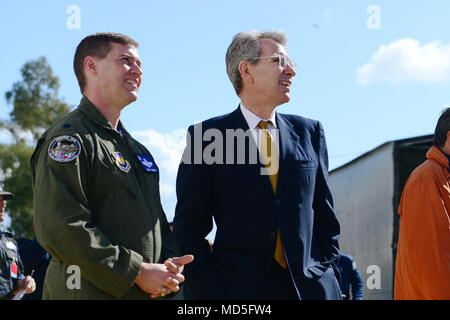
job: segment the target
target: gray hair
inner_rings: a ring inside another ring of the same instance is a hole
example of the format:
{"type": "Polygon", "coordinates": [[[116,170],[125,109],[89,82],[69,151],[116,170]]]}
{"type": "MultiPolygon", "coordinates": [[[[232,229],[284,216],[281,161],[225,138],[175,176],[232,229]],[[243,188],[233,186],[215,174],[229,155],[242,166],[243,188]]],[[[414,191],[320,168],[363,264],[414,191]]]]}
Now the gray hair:
{"type": "Polygon", "coordinates": [[[253,64],[257,63],[259,59],[251,59],[254,57],[259,57],[261,53],[261,50],[259,46],[259,40],[264,39],[270,39],[286,47],[287,37],[284,31],[280,30],[276,31],[258,31],[242,32],[235,35],[227,50],[226,57],[226,67],[228,76],[238,96],[242,89],[243,84],[239,68],[240,62],[246,60],[253,64]]]}

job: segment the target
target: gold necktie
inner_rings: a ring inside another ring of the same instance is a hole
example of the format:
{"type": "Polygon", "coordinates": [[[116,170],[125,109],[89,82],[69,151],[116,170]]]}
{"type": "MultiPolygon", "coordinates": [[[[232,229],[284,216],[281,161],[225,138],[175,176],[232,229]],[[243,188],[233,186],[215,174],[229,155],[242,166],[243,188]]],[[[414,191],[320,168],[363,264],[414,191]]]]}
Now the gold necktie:
{"type": "MultiPolygon", "coordinates": [[[[272,122],[268,121],[259,121],[258,126],[261,130],[260,154],[264,163],[266,167],[275,166],[277,169],[279,168],[279,160],[275,144],[269,131],[267,126],[272,122]]],[[[277,238],[275,252],[274,257],[277,262],[285,269],[287,268],[287,264],[284,253],[279,229],[278,227],[277,232],[277,238]]],[[[278,179],[278,170],[277,171],[273,174],[269,174],[269,178],[274,194],[276,194],[277,183],[278,179]]]]}

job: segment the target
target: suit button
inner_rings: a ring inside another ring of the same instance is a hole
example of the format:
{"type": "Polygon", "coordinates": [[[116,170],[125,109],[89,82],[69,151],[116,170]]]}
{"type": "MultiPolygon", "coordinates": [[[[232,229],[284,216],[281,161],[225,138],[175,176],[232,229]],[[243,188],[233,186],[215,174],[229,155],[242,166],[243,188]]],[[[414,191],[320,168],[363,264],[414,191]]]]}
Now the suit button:
{"type": "Polygon", "coordinates": [[[273,241],[276,237],[276,233],[274,232],[270,232],[270,237],[273,241]]]}

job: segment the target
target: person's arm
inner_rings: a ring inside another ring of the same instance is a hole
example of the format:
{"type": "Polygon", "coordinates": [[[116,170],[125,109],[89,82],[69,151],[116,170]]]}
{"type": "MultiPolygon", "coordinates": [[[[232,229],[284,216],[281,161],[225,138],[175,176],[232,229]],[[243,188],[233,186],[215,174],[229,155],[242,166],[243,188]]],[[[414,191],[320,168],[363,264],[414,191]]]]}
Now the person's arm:
{"type": "MultiPolygon", "coordinates": [[[[131,287],[141,268],[143,257],[134,251],[113,243],[94,223],[87,196],[89,188],[94,149],[88,142],[81,144],[81,150],[77,158],[69,162],[57,162],[49,157],[48,150],[50,142],[59,134],[40,141],[31,160],[31,164],[33,176],[34,218],[37,236],[40,244],[56,259],[67,265],[76,265],[80,268],[82,276],[101,289],[116,297],[120,297],[131,287]]],[[[72,135],[81,143],[81,137],[75,133],[64,132],[59,135],[72,135]]]]}
{"type": "Polygon", "coordinates": [[[24,267],[20,253],[16,242],[17,253],[18,275],[18,279],[14,279],[14,285],[13,294],[15,295],[19,293],[20,291],[25,290],[25,294],[30,294],[34,292],[36,288],[36,286],[34,278],[30,275],[25,276],[24,272],[24,267]]]}
{"type": "MultiPolygon", "coordinates": [[[[14,260],[17,266],[17,279],[11,277],[9,264],[10,258],[7,257],[7,253],[0,248],[0,261],[1,265],[0,272],[0,300],[10,300],[14,298],[14,296],[22,290],[25,289],[27,294],[34,292],[36,286],[34,280],[31,276],[24,276],[24,269],[19,253],[18,248],[14,256],[14,260]]],[[[17,249],[17,243],[16,246],[17,249]]]]}
{"type": "MultiPolygon", "coordinates": [[[[172,231],[170,230],[168,221],[165,214],[163,214],[160,219],[162,244],[161,253],[160,263],[164,263],[167,259],[179,256],[180,254],[179,249],[177,245],[172,231]]],[[[158,200],[160,203],[159,193],[158,189],[158,200]]],[[[163,211],[161,203],[160,202],[161,211],[163,211]]]]}
{"type": "Polygon", "coordinates": [[[350,273],[350,281],[351,285],[352,299],[355,300],[362,300],[363,296],[363,281],[361,277],[358,269],[356,266],[355,262],[352,262],[352,269],[350,273]]]}
{"type": "Polygon", "coordinates": [[[443,192],[440,188],[442,183],[437,177],[430,173],[418,179],[408,182],[403,192],[399,212],[401,212],[400,223],[400,235],[403,239],[402,246],[404,263],[414,267],[409,269],[410,277],[415,279],[416,283],[420,284],[423,294],[430,299],[450,299],[449,263],[450,243],[449,239],[450,231],[450,213],[443,198],[449,196],[448,191],[443,192]]]}
{"type": "Polygon", "coordinates": [[[0,275],[0,300],[11,300],[13,297],[13,288],[14,284],[12,279],[10,278],[4,277],[4,273],[3,275],[4,270],[0,270],[1,274],[0,275]]]}
{"type": "Polygon", "coordinates": [[[328,155],[324,132],[321,124],[317,121],[317,135],[319,147],[319,162],[316,179],[316,186],[313,203],[314,213],[314,223],[315,231],[318,235],[319,243],[322,259],[322,265],[327,268],[327,267],[332,266],[337,270],[337,261],[339,254],[339,248],[338,241],[340,233],[340,226],[333,208],[333,201],[331,192],[328,183],[328,155]]]}
{"type": "Polygon", "coordinates": [[[211,231],[213,227],[213,208],[212,201],[214,192],[208,165],[204,164],[195,164],[196,160],[202,160],[196,158],[196,153],[201,156],[203,151],[202,146],[194,145],[194,127],[192,126],[188,129],[187,146],[184,152],[182,162],[179,167],[176,186],[178,200],[174,220],[174,235],[180,250],[181,254],[192,254],[196,259],[185,268],[186,282],[194,298],[201,299],[214,299],[214,294],[221,290],[221,286],[218,281],[214,267],[211,262],[212,255],[209,243],[205,238],[211,231]]]}

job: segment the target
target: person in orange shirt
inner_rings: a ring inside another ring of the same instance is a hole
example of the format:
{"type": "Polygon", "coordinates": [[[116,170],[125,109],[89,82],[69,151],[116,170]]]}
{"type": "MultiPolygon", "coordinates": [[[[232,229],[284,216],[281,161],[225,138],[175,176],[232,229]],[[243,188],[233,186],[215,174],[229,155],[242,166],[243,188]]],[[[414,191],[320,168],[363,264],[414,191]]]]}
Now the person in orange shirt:
{"type": "Polygon", "coordinates": [[[427,160],[413,171],[404,187],[398,211],[400,218],[400,224],[394,286],[394,300],[446,300],[450,299],[450,220],[449,216],[450,206],[450,175],[449,171],[450,147],[450,107],[442,112],[437,124],[434,136],[433,146],[429,149],[426,155],[427,160]]]}

